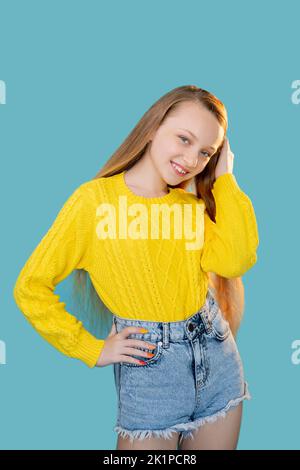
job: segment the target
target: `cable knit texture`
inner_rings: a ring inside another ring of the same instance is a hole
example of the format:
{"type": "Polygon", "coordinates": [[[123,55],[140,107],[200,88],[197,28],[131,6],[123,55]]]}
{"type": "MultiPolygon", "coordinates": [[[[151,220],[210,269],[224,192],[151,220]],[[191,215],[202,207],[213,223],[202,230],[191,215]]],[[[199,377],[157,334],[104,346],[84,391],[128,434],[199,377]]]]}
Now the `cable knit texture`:
{"type": "Polygon", "coordinates": [[[250,199],[240,188],[233,174],[227,173],[218,177],[212,187],[216,203],[216,223],[212,222],[204,209],[204,202],[193,194],[182,189],[169,187],[169,193],[160,197],[145,197],[135,194],[127,185],[124,177],[125,171],[110,177],[103,177],[85,182],[73,192],[62,207],[52,225],[33,252],[20,272],[14,288],[14,299],[27,319],[42,337],[64,354],[82,361],[90,367],[95,367],[105,342],[89,333],[75,316],[66,311],[65,304],[54,291],[56,285],[64,279],[75,269],[83,269],[87,271],[97,292],[110,311],[121,317],[151,321],[181,321],[194,314],[204,304],[208,286],[208,272],[213,272],[228,278],[241,276],[256,263],[259,240],[255,213],[250,199]],[[169,236],[162,235],[163,222],[155,225],[157,232],[156,239],[150,231],[152,207],[169,208],[170,212],[163,212],[162,218],[171,213],[169,236]],[[187,249],[187,244],[195,241],[191,233],[203,241],[192,249],[187,249]],[[177,219],[171,209],[176,206],[182,213],[182,218],[177,219]],[[183,237],[176,237],[174,231],[182,226],[183,237]],[[134,222],[140,214],[144,215],[139,224],[134,222]],[[188,212],[192,218],[185,217],[188,212]]]}

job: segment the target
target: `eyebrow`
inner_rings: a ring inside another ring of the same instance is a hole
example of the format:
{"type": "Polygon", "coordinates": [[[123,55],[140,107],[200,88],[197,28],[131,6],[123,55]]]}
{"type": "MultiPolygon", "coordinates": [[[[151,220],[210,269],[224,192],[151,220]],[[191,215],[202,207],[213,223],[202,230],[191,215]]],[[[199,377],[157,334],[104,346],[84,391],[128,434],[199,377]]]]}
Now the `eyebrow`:
{"type": "MultiPolygon", "coordinates": [[[[198,140],[194,133],[188,130],[189,129],[180,128],[178,129],[184,130],[191,134],[195,140],[198,140]]],[[[210,148],[214,151],[215,151],[217,150],[213,147],[211,146],[207,146],[205,147],[210,148]]]]}

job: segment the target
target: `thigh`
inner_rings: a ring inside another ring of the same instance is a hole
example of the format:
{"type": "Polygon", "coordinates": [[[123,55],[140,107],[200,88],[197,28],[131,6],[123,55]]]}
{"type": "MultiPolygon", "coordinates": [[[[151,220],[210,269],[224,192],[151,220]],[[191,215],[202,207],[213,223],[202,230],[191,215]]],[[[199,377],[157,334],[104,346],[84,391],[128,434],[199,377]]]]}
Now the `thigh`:
{"type": "MultiPolygon", "coordinates": [[[[185,428],[185,425],[194,409],[195,391],[190,347],[188,342],[169,343],[169,347],[165,349],[159,340],[154,357],[150,359],[144,358],[146,365],[138,365],[126,363],[116,364],[114,368],[116,387],[118,395],[118,411],[117,422],[114,430],[123,438],[131,437],[137,440],[153,437],[157,443],[160,439],[172,438],[185,428]]],[[[163,441],[164,446],[169,444],[163,441]]]]}
{"type": "Polygon", "coordinates": [[[199,381],[197,388],[197,403],[192,417],[192,421],[211,421],[215,419],[217,415],[227,411],[245,399],[251,398],[245,379],[242,359],[228,323],[223,317],[222,313],[219,309],[217,315],[213,318],[210,329],[201,334],[194,343],[197,347],[195,356],[198,358],[198,367],[196,370],[197,381],[199,381]]]}
{"type": "Polygon", "coordinates": [[[197,429],[193,431],[192,435],[181,440],[179,448],[181,450],[235,450],[237,446],[241,423],[243,403],[242,401],[238,405],[228,411],[225,416],[221,416],[216,420],[212,422],[208,422],[204,424],[197,429]]]}
{"type": "Polygon", "coordinates": [[[128,437],[124,437],[118,436],[117,445],[116,450],[177,450],[178,447],[179,433],[174,433],[171,438],[167,439],[163,438],[157,438],[153,437],[144,439],[133,439],[133,440],[128,437]]]}

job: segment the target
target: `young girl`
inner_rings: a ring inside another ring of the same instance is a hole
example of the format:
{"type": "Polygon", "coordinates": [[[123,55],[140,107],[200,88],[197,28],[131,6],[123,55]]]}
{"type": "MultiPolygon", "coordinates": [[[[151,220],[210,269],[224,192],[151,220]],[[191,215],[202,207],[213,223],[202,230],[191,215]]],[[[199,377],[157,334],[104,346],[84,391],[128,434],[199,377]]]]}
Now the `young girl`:
{"type": "Polygon", "coordinates": [[[67,200],[50,228],[21,270],[14,289],[15,300],[30,323],[46,340],[64,354],[82,361],[91,368],[113,364],[118,403],[118,415],[115,430],[118,434],[117,449],[211,449],[236,449],[241,421],[243,399],[251,398],[244,376],[242,361],[235,340],[244,306],[242,277],[257,261],[258,231],[254,210],[250,199],[240,188],[233,173],[233,157],[226,134],[227,115],[224,105],[212,94],[195,86],[181,86],[170,91],[153,104],[94,179],[82,183],[67,200]],[[82,287],[86,276],[90,277],[94,291],[111,313],[112,327],[108,337],[100,339],[90,333],[79,320],[65,310],[65,305],[54,292],[55,286],[75,270],[82,287]]]}

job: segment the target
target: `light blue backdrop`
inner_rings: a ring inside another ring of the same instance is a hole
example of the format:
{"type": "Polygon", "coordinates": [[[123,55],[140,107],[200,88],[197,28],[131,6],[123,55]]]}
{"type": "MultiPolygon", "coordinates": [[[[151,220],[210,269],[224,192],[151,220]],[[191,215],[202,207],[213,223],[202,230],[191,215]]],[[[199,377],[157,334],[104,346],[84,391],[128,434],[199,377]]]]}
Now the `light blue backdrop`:
{"type": "Polygon", "coordinates": [[[260,238],[257,264],[245,276],[246,310],[238,342],[253,400],[245,402],[239,449],[299,449],[299,413],[300,365],[291,363],[292,342],[300,337],[300,319],[298,302],[299,276],[297,268],[299,260],[299,174],[300,170],[299,137],[300,106],[292,102],[292,82],[299,79],[299,2],[175,1],[35,1],[0,1],[0,79],[6,83],[6,104],[0,105],[1,201],[1,294],[0,339],[6,343],[6,365],[0,365],[1,415],[1,448],[14,449],[115,449],[116,435],[113,430],[116,416],[116,400],[112,367],[90,369],[82,363],[61,354],[40,337],[21,314],[13,300],[12,291],[17,275],[28,257],[47,230],[65,200],[78,185],[92,177],[120,144],[151,104],[170,89],[183,84],[195,84],[216,94],[227,106],[229,117],[229,140],[235,156],[234,172],[241,187],[251,198],[257,215],[260,238]]]}

